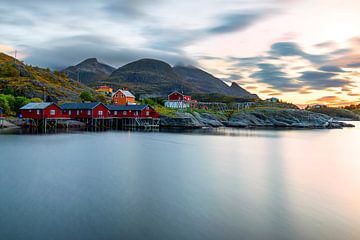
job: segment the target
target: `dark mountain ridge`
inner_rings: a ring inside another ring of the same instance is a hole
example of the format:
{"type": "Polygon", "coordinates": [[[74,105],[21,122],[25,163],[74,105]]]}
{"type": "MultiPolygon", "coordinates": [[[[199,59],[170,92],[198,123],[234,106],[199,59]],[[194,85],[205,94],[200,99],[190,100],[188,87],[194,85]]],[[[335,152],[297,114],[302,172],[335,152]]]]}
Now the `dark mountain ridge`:
{"type": "Polygon", "coordinates": [[[249,98],[258,98],[257,95],[250,93],[234,82],[230,87],[220,79],[201,69],[193,66],[172,66],[163,61],[145,58],[127,64],[117,69],[105,64],[101,63],[95,58],[90,58],[74,66],[69,67],[61,71],[74,80],[78,80],[82,83],[94,88],[104,84],[110,85],[114,88],[130,88],[136,95],[149,96],[166,96],[171,92],[175,90],[182,91],[191,94],[208,94],[213,93],[230,96],[249,98]]]}
{"type": "Polygon", "coordinates": [[[80,82],[92,87],[94,87],[102,83],[100,82],[106,80],[107,80],[113,71],[115,71],[115,68],[106,64],[102,63],[101,63],[95,58],[89,58],[74,66],[71,66],[61,71],[61,72],[65,73],[68,77],[72,79],[80,82]]]}

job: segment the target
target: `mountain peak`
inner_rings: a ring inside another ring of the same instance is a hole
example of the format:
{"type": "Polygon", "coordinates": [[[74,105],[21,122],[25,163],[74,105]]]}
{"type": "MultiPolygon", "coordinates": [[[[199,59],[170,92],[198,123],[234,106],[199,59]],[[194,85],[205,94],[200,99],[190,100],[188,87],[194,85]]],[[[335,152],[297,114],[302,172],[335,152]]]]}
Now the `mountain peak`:
{"type": "Polygon", "coordinates": [[[74,66],[66,68],[62,72],[66,73],[69,78],[80,81],[90,86],[95,86],[99,84],[99,81],[106,80],[115,69],[115,68],[112,67],[103,63],[100,63],[97,58],[89,58],[85,60],[74,66]]]}
{"type": "Polygon", "coordinates": [[[98,58],[89,58],[87,59],[80,63],[80,64],[89,63],[99,63],[97,59],[98,58]]]}

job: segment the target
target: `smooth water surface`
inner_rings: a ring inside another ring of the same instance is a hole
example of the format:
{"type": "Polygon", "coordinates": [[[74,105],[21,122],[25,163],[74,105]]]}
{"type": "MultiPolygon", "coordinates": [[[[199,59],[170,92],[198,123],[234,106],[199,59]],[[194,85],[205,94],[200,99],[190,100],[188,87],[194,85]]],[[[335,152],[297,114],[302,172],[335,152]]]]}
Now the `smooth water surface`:
{"type": "Polygon", "coordinates": [[[0,135],[0,239],[8,240],[75,239],[93,240],[132,239],[298,239],[336,239],[360,240],[360,124],[357,128],[340,130],[301,130],[281,131],[222,129],[191,133],[108,132],[41,135],[0,135]]]}

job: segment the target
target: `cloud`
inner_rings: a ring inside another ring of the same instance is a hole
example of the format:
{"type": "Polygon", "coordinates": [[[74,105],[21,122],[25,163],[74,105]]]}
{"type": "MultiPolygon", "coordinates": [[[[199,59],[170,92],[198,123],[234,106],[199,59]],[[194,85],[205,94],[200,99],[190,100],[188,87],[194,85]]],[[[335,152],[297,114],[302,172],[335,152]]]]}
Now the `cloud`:
{"type": "Polygon", "coordinates": [[[269,54],[273,56],[281,57],[290,56],[299,56],[310,61],[311,62],[315,64],[319,64],[324,62],[327,60],[327,56],[323,55],[315,55],[309,54],[303,51],[297,43],[291,42],[277,42],[272,45],[269,54]]]}
{"type": "Polygon", "coordinates": [[[341,100],[338,96],[326,96],[322,97],[312,101],[313,102],[327,102],[325,103],[333,102],[337,102],[341,100]]]}
{"type": "Polygon", "coordinates": [[[350,63],[346,65],[347,67],[354,68],[360,68],[360,62],[356,62],[354,63],[350,63]]]}
{"type": "Polygon", "coordinates": [[[287,76],[287,74],[283,72],[281,68],[275,65],[268,63],[261,63],[257,65],[260,70],[252,74],[251,77],[256,79],[260,82],[265,83],[270,85],[274,88],[278,90],[287,91],[293,91],[299,89],[300,85],[295,81],[287,76]]]}
{"type": "Polygon", "coordinates": [[[311,89],[323,90],[328,88],[332,88],[343,87],[348,85],[352,83],[351,82],[347,80],[333,78],[338,75],[334,73],[325,72],[311,71],[306,71],[302,73],[302,74],[299,78],[299,80],[301,80],[303,85],[306,86],[313,88],[311,89]]]}
{"type": "Polygon", "coordinates": [[[337,66],[326,65],[321,67],[320,66],[319,70],[327,72],[345,72],[344,70],[337,66]]]}
{"type": "Polygon", "coordinates": [[[132,20],[135,18],[139,18],[147,16],[146,7],[151,6],[155,4],[157,4],[161,2],[160,0],[154,0],[150,1],[146,0],[112,0],[105,3],[103,9],[112,17],[122,17],[133,18],[132,20]]]}
{"type": "Polygon", "coordinates": [[[208,29],[208,33],[213,34],[220,34],[229,33],[245,29],[246,28],[255,23],[266,16],[268,14],[264,13],[249,13],[243,12],[245,13],[238,13],[230,14],[222,16],[219,24],[215,26],[208,29]]]}
{"type": "Polygon", "coordinates": [[[87,58],[96,57],[102,61],[114,66],[118,67],[141,58],[154,58],[163,60],[169,62],[170,64],[189,63],[195,65],[197,64],[189,57],[185,55],[180,55],[169,52],[143,48],[119,47],[113,42],[100,37],[86,35],[88,36],[81,36],[65,38],[55,45],[48,43],[50,47],[36,48],[27,45],[28,56],[24,60],[32,64],[57,69],[62,69],[70,65],[73,65],[87,58]]]}

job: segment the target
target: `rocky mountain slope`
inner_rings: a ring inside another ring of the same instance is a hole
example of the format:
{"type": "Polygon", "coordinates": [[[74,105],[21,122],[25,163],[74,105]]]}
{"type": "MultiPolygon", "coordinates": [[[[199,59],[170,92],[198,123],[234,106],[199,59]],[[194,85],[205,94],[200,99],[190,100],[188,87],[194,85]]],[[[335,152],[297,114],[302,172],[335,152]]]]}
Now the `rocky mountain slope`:
{"type": "Polygon", "coordinates": [[[242,97],[246,97],[257,98],[257,96],[249,92],[242,88],[236,83],[232,83],[230,87],[221,80],[206,72],[198,68],[191,66],[187,67],[183,66],[176,66],[173,68],[176,73],[184,78],[188,82],[194,85],[196,93],[216,93],[224,95],[242,97]]]}
{"type": "Polygon", "coordinates": [[[133,62],[121,67],[112,73],[110,77],[109,81],[112,85],[116,85],[120,87],[127,87],[131,89],[138,95],[145,94],[166,95],[170,92],[174,90],[182,90],[186,92],[191,92],[195,91],[194,85],[187,82],[182,77],[175,73],[172,67],[168,64],[164,62],[158,60],[150,59],[142,59],[137,61],[133,62]]]}
{"type": "Polygon", "coordinates": [[[69,67],[61,71],[61,72],[66,74],[68,77],[72,79],[80,82],[89,86],[95,87],[99,85],[101,85],[101,81],[107,80],[113,71],[117,70],[116,69],[106,64],[102,63],[101,63],[95,58],[89,58],[78,64],[74,66],[69,67]]]}
{"type": "Polygon", "coordinates": [[[72,80],[60,73],[51,71],[47,69],[40,68],[27,65],[19,61],[15,61],[14,58],[0,52],[0,92],[7,88],[12,89],[17,96],[24,96],[30,98],[39,98],[43,99],[45,92],[46,100],[56,102],[61,101],[79,101],[79,94],[84,91],[95,93],[91,88],[72,80]]]}
{"type": "Polygon", "coordinates": [[[257,98],[257,96],[248,92],[235,83],[229,86],[219,79],[208,73],[198,68],[190,66],[191,67],[177,66],[173,67],[165,62],[153,59],[143,59],[129,63],[115,70],[115,69],[105,64],[100,63],[94,58],[83,61],[78,65],[66,68],[62,72],[67,74],[72,79],[77,80],[91,87],[95,87],[103,84],[107,84],[115,88],[119,88],[126,87],[132,90],[136,95],[157,96],[166,96],[170,92],[176,90],[180,90],[190,94],[199,93],[215,93],[230,96],[257,98]]]}

